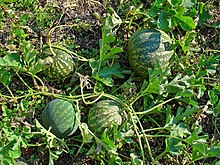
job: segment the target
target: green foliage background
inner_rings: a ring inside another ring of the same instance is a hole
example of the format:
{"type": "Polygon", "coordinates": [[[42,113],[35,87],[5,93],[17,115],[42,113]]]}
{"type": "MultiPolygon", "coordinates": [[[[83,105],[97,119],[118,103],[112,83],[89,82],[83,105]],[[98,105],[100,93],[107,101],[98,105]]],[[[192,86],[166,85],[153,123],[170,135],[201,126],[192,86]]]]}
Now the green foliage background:
{"type": "Polygon", "coordinates": [[[219,164],[220,155],[220,129],[220,71],[219,8],[219,2],[214,0],[207,1],[191,0],[175,0],[134,1],[123,0],[113,2],[106,0],[100,2],[92,0],[80,1],[57,1],[4,0],[0,2],[0,118],[0,164],[15,164],[22,161],[28,164],[60,164],[68,162],[82,164],[129,164],[133,165],[152,164],[219,164]],[[166,32],[173,40],[173,46],[175,53],[166,69],[162,70],[159,63],[153,68],[148,69],[148,77],[141,77],[135,74],[129,64],[126,57],[128,39],[135,31],[146,28],[157,28],[166,32]],[[62,98],[76,104],[77,110],[81,117],[77,116],[79,128],[73,135],[62,139],[58,138],[41,125],[41,113],[47,103],[54,98],[62,98]],[[110,99],[119,103],[123,108],[123,123],[118,127],[114,125],[97,135],[88,128],[87,121],[88,111],[96,102],[104,99],[110,99]],[[42,73],[49,65],[49,61],[40,56],[44,47],[57,47],[69,53],[76,62],[77,70],[67,78],[59,81],[51,81],[42,73]]]}

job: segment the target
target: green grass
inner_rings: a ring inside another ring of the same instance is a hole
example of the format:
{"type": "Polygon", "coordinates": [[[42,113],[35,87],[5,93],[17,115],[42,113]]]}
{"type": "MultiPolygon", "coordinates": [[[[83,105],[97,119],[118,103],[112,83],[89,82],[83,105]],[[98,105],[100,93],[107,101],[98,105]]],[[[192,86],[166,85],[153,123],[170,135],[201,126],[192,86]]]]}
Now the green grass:
{"type": "Polygon", "coordinates": [[[28,164],[122,164],[126,165],[165,164],[218,164],[220,148],[220,64],[219,14],[218,0],[202,1],[184,0],[174,1],[166,0],[146,2],[137,0],[129,1],[112,2],[105,0],[101,2],[91,0],[80,2],[60,1],[48,1],[44,3],[40,1],[10,0],[2,0],[0,4],[0,139],[0,164],[10,165],[23,160],[28,164]],[[159,62],[154,69],[148,68],[148,77],[142,77],[134,73],[126,57],[128,40],[134,32],[145,28],[157,28],[166,32],[174,40],[173,45],[175,52],[170,61],[170,65],[164,70],[160,68],[159,62]],[[62,139],[58,138],[42,126],[41,114],[48,102],[56,98],[62,98],[75,104],[77,111],[81,114],[81,118],[77,117],[79,129],[72,135],[62,139]],[[99,134],[90,130],[88,126],[88,112],[96,101],[110,99],[119,103],[123,110],[122,115],[123,120],[120,126],[113,125],[99,134]],[[73,58],[76,63],[76,71],[66,78],[58,81],[51,81],[44,73],[51,61],[45,60],[41,55],[44,47],[57,47],[68,52],[73,58]]]}

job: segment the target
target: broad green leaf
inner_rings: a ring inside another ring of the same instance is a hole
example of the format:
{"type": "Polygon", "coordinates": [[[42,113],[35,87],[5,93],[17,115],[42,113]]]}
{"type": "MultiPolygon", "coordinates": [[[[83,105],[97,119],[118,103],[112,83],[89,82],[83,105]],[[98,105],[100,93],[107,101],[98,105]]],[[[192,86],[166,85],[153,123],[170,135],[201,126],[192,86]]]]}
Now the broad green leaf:
{"type": "Polygon", "coordinates": [[[213,90],[209,90],[208,93],[209,98],[212,104],[216,104],[219,100],[218,96],[217,96],[213,90]]]}
{"type": "Polygon", "coordinates": [[[185,89],[187,90],[182,90],[175,95],[177,96],[190,97],[191,97],[196,94],[195,93],[194,91],[190,89],[185,89]]]}
{"type": "Polygon", "coordinates": [[[115,39],[115,37],[111,34],[107,34],[104,39],[105,39],[104,42],[106,44],[112,43],[115,39]]]}
{"type": "Polygon", "coordinates": [[[13,35],[16,37],[24,37],[26,35],[23,29],[21,28],[16,28],[14,31],[13,35]]]}
{"type": "Polygon", "coordinates": [[[201,154],[205,155],[207,147],[207,144],[196,141],[192,143],[193,150],[195,151],[195,150],[200,152],[201,154]]]}
{"type": "Polygon", "coordinates": [[[162,94],[163,88],[161,85],[159,80],[157,79],[159,78],[154,78],[156,79],[151,79],[151,80],[148,85],[147,89],[144,91],[147,93],[149,93],[162,94]]]}
{"type": "Polygon", "coordinates": [[[196,114],[200,109],[197,107],[192,107],[194,108],[189,107],[187,108],[186,108],[185,112],[182,113],[175,116],[174,121],[178,122],[177,123],[182,120],[184,120],[185,117],[190,117],[192,115],[196,114]]]}
{"type": "Polygon", "coordinates": [[[111,87],[111,85],[112,87],[114,82],[113,79],[110,77],[104,77],[100,78],[97,74],[93,76],[95,79],[105,84],[106,85],[111,87]]]}
{"type": "Polygon", "coordinates": [[[183,15],[187,16],[191,16],[189,17],[194,18],[198,17],[198,10],[195,8],[190,9],[189,11],[185,12],[186,13],[183,15]]]}
{"type": "Polygon", "coordinates": [[[31,66],[29,71],[34,75],[37,73],[42,71],[49,67],[50,66],[46,64],[44,60],[40,59],[35,63],[34,62],[32,66],[31,66]]]}
{"type": "Polygon", "coordinates": [[[12,53],[8,55],[7,55],[2,58],[4,60],[0,60],[0,66],[5,67],[10,67],[8,68],[12,67],[19,68],[21,65],[22,64],[20,60],[20,55],[17,53],[12,53]]]}
{"type": "Polygon", "coordinates": [[[115,39],[114,35],[122,22],[122,21],[115,11],[111,8],[108,10],[110,10],[107,16],[103,22],[102,33],[102,38],[99,42],[100,50],[100,56],[98,60],[93,59],[89,60],[89,64],[92,70],[92,74],[95,79],[102,82],[106,85],[108,86],[112,86],[114,81],[113,82],[112,76],[121,77],[123,77],[122,70],[119,65],[115,64],[111,64],[113,66],[109,67],[108,66],[108,62],[110,63],[109,60],[117,58],[119,58],[119,56],[115,54],[122,52],[122,48],[115,47],[111,48],[111,44],[115,39]]]}
{"type": "Polygon", "coordinates": [[[13,159],[18,158],[21,156],[21,152],[19,148],[18,150],[9,150],[9,152],[8,152],[10,157],[13,159]]]}
{"type": "Polygon", "coordinates": [[[198,26],[202,25],[202,24],[207,22],[207,21],[213,17],[214,16],[210,15],[210,13],[208,9],[205,9],[205,4],[203,2],[199,2],[198,4],[198,8],[199,16],[198,26]]]}
{"type": "MultiPolygon", "coordinates": [[[[110,50],[110,46],[106,45],[105,44],[101,51],[102,53],[102,59],[100,60],[104,60],[106,57],[107,52],[110,50]]],[[[100,56],[100,58],[101,58],[101,57],[100,56]]]]}
{"type": "Polygon", "coordinates": [[[0,66],[5,66],[5,60],[4,62],[3,58],[0,58],[0,66]]]}
{"type": "Polygon", "coordinates": [[[23,25],[26,23],[29,17],[30,16],[26,13],[24,13],[20,18],[20,23],[23,25]]]}
{"type": "Polygon", "coordinates": [[[183,30],[188,31],[190,31],[196,28],[195,22],[194,21],[191,17],[187,16],[176,15],[175,18],[176,18],[177,22],[183,30]]]}
{"type": "Polygon", "coordinates": [[[119,63],[115,63],[112,67],[104,67],[99,73],[99,77],[103,78],[107,78],[113,76],[115,76],[119,78],[124,78],[124,75],[122,73],[123,69],[120,67],[119,63]]]}
{"type": "Polygon", "coordinates": [[[102,82],[106,85],[108,86],[112,86],[114,82],[113,77],[122,78],[124,78],[124,74],[130,74],[130,71],[122,69],[118,62],[113,65],[114,66],[108,67],[107,66],[102,68],[98,74],[97,76],[97,74],[93,76],[96,79],[102,82]]]}
{"type": "Polygon", "coordinates": [[[187,16],[176,16],[174,17],[176,21],[180,26],[183,30],[190,31],[194,29],[195,28],[195,24],[191,17],[187,16]]]}
{"type": "Polygon", "coordinates": [[[189,136],[187,135],[191,135],[191,131],[190,133],[189,130],[187,128],[186,124],[182,122],[181,123],[177,125],[175,124],[172,126],[171,131],[171,135],[174,136],[183,138],[189,136]]]}
{"type": "Polygon", "coordinates": [[[171,122],[170,126],[171,124],[170,131],[170,135],[174,137],[178,137],[176,138],[170,138],[166,139],[166,149],[170,152],[175,155],[180,155],[182,151],[182,148],[186,147],[185,146],[182,142],[181,140],[177,139],[178,138],[182,138],[182,139],[190,135],[191,134],[184,123],[177,124],[179,125],[173,124],[171,122]]]}
{"type": "Polygon", "coordinates": [[[177,7],[181,2],[183,0],[166,0],[171,4],[169,5],[176,6],[177,7]]]}
{"type": "Polygon", "coordinates": [[[199,135],[202,131],[202,127],[200,126],[198,126],[191,134],[188,138],[184,140],[185,142],[191,145],[193,142],[193,141],[197,141],[199,139],[199,135]]]}
{"type": "Polygon", "coordinates": [[[31,61],[32,63],[35,62],[36,57],[38,53],[34,48],[34,47],[30,42],[26,42],[22,44],[21,43],[20,48],[23,54],[23,59],[25,63],[28,63],[26,64],[30,66],[28,67],[31,67],[31,61]]]}
{"type": "Polygon", "coordinates": [[[12,80],[12,73],[8,70],[7,70],[0,68],[0,83],[5,84],[3,85],[8,86],[12,80]]]}
{"type": "Polygon", "coordinates": [[[92,75],[95,75],[97,73],[98,67],[97,66],[99,65],[99,61],[94,59],[95,58],[93,58],[89,60],[89,65],[92,70],[92,75]]]}
{"type": "Polygon", "coordinates": [[[175,155],[179,155],[183,152],[181,151],[182,149],[183,148],[186,146],[179,140],[174,138],[168,138],[170,139],[166,139],[167,147],[166,145],[166,150],[175,155]]]}
{"type": "Polygon", "coordinates": [[[106,56],[109,58],[119,58],[119,56],[115,54],[123,52],[123,49],[119,47],[113,47],[113,49],[112,47],[110,51],[106,56]]]}
{"type": "Polygon", "coordinates": [[[160,11],[160,9],[155,6],[152,6],[147,12],[147,14],[153,18],[157,16],[160,11]]]}
{"type": "Polygon", "coordinates": [[[207,154],[212,157],[214,156],[215,157],[220,158],[220,153],[219,155],[220,151],[220,146],[213,146],[207,149],[207,154]]]}
{"type": "Polygon", "coordinates": [[[108,135],[107,131],[104,131],[101,137],[102,142],[103,142],[108,146],[108,150],[109,149],[112,151],[116,151],[117,149],[117,148],[114,143],[115,142],[111,140],[108,135]]]}
{"type": "Polygon", "coordinates": [[[183,77],[182,78],[181,74],[177,74],[176,76],[169,84],[165,85],[165,87],[167,91],[167,92],[171,93],[175,92],[173,93],[178,93],[180,91],[185,90],[185,89],[190,87],[192,82],[193,82],[195,78],[194,75],[189,76],[187,75],[183,77]]]}
{"type": "Polygon", "coordinates": [[[169,22],[170,17],[169,19],[170,15],[166,12],[164,12],[162,11],[159,16],[157,23],[161,30],[166,31],[168,31],[170,28],[170,20],[169,22]]]}

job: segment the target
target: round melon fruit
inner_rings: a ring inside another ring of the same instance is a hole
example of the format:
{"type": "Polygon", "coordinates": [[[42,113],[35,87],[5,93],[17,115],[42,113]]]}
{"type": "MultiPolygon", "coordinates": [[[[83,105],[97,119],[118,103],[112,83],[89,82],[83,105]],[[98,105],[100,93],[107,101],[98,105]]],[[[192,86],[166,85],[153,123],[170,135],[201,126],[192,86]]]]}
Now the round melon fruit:
{"type": "Polygon", "coordinates": [[[114,125],[121,125],[122,121],[121,110],[120,106],[114,101],[112,100],[103,100],[93,105],[89,112],[88,117],[88,125],[91,130],[95,132],[99,132],[103,130],[103,128],[109,128],[113,126],[114,125]]]}
{"type": "Polygon", "coordinates": [[[49,67],[44,71],[45,75],[47,75],[49,79],[54,80],[60,80],[69,76],[71,72],[73,72],[75,69],[75,63],[71,55],[67,53],[67,52],[63,50],[58,48],[53,48],[53,46],[50,50],[50,48],[45,48],[43,51],[43,56],[44,56],[46,61],[49,65],[49,67]]]}
{"type": "Polygon", "coordinates": [[[162,68],[165,68],[169,63],[169,61],[174,52],[171,47],[172,41],[170,37],[164,32],[160,30],[156,29],[147,29],[143,30],[140,30],[134,33],[129,40],[128,45],[128,49],[127,56],[130,64],[134,71],[138,74],[142,76],[147,76],[148,74],[148,68],[153,68],[158,60],[161,64],[162,68]]]}
{"type": "Polygon", "coordinates": [[[65,100],[61,99],[55,99],[48,103],[44,109],[42,115],[42,122],[43,126],[47,129],[51,128],[51,130],[50,131],[55,135],[60,138],[63,138],[71,135],[77,130],[78,126],[78,124],[76,120],[76,116],[75,105],[65,100]]]}

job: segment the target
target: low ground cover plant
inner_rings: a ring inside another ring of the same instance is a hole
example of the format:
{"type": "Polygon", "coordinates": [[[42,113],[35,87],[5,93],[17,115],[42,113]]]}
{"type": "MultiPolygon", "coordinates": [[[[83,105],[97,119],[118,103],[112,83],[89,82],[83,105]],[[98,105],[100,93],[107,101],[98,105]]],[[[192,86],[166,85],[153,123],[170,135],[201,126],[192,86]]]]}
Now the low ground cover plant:
{"type": "Polygon", "coordinates": [[[220,154],[220,60],[219,31],[220,27],[219,18],[219,2],[215,0],[206,1],[186,0],[117,1],[113,2],[107,0],[101,1],[90,0],[86,1],[49,1],[1,0],[0,5],[0,132],[0,164],[77,164],[106,164],[113,165],[117,164],[134,165],[157,164],[219,164],[220,154]]]}

